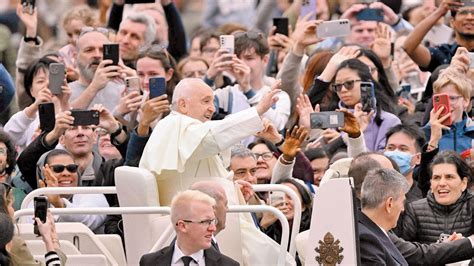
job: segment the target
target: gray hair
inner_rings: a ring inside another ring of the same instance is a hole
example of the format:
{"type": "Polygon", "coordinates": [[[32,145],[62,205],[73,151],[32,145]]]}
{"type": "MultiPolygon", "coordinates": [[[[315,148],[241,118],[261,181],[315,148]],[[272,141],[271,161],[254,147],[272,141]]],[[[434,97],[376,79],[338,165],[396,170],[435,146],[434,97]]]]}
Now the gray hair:
{"type": "Polygon", "coordinates": [[[202,79],[196,78],[184,78],[177,84],[173,92],[171,105],[171,109],[175,111],[177,111],[177,104],[180,99],[184,98],[189,99],[197,85],[200,83],[206,86],[208,86],[202,79]]]}
{"type": "Polygon", "coordinates": [[[172,224],[175,226],[179,219],[192,219],[193,211],[193,203],[200,202],[206,203],[213,207],[216,205],[216,201],[210,196],[202,192],[195,190],[187,190],[178,193],[172,200],[171,205],[171,216],[170,214],[172,224]]]}
{"type": "Polygon", "coordinates": [[[252,157],[252,158],[256,160],[255,154],[249,149],[245,147],[245,146],[241,144],[236,144],[238,145],[234,145],[231,150],[231,159],[235,157],[240,158],[252,157]]]}
{"type": "Polygon", "coordinates": [[[144,24],[146,28],[144,36],[144,43],[142,47],[144,46],[151,45],[154,40],[155,40],[156,30],[156,26],[154,20],[151,16],[141,13],[130,13],[125,20],[122,21],[122,23],[127,20],[131,20],[132,22],[144,24]]]}
{"type": "Polygon", "coordinates": [[[367,174],[362,185],[361,194],[361,198],[362,208],[367,209],[375,209],[389,197],[396,199],[400,196],[400,192],[406,193],[409,189],[409,186],[405,177],[395,170],[391,169],[385,169],[379,168],[369,171],[367,174]]]}

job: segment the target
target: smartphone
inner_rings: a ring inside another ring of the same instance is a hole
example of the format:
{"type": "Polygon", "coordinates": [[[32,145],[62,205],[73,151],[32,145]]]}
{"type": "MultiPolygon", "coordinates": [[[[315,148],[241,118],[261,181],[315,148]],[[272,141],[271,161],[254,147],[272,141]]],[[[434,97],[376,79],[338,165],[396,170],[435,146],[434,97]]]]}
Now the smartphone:
{"type": "Polygon", "coordinates": [[[270,203],[271,204],[275,202],[280,201],[284,204],[285,197],[285,193],[282,191],[270,191],[269,195],[269,199],[270,203]]]}
{"type": "Polygon", "coordinates": [[[135,77],[137,76],[133,77],[129,77],[125,78],[126,92],[128,94],[134,91],[138,91],[139,92],[141,91],[140,86],[140,81],[139,77],[135,77]]]}
{"type": "Polygon", "coordinates": [[[153,77],[149,79],[149,85],[150,99],[158,97],[162,95],[166,94],[166,81],[164,77],[153,77]]]}
{"type": "Polygon", "coordinates": [[[470,66],[470,68],[474,68],[474,54],[473,52],[469,52],[470,66]]]}
{"type": "Polygon", "coordinates": [[[40,128],[42,132],[49,132],[53,130],[55,126],[55,113],[54,104],[52,103],[41,103],[43,104],[39,104],[38,109],[39,114],[40,128]]]}
{"type": "Polygon", "coordinates": [[[232,35],[220,35],[220,47],[227,50],[230,54],[233,54],[234,52],[234,36],[232,35]]]}
{"type": "Polygon", "coordinates": [[[401,89],[399,93],[399,96],[403,98],[408,100],[411,99],[411,84],[403,84],[402,86],[401,84],[401,89]]]}
{"type": "Polygon", "coordinates": [[[342,20],[337,20],[325,21],[318,25],[316,32],[318,38],[337,37],[347,36],[350,35],[351,29],[351,25],[349,20],[347,19],[340,19],[342,20]]]}
{"type": "Polygon", "coordinates": [[[23,13],[27,13],[31,15],[33,14],[35,6],[35,0],[21,0],[22,7],[22,11],[23,13]]]}
{"type": "Polygon", "coordinates": [[[376,110],[376,101],[374,88],[374,84],[371,82],[362,82],[360,83],[361,93],[361,97],[362,111],[367,112],[367,113],[373,110],[376,110]]]}
{"type": "Polygon", "coordinates": [[[276,17],[278,18],[273,18],[273,24],[276,28],[275,34],[277,33],[282,34],[286,36],[288,36],[288,27],[289,21],[287,17],[276,17]]]}
{"type": "Polygon", "coordinates": [[[64,83],[65,75],[65,65],[61,63],[51,63],[49,66],[49,89],[53,95],[60,95],[61,93],[61,88],[64,83]]]}
{"type": "Polygon", "coordinates": [[[309,20],[313,20],[316,19],[316,7],[317,9],[316,1],[318,0],[302,0],[302,4],[301,6],[299,18],[302,18],[308,14],[312,12],[312,14],[309,18],[309,20]]]}
{"type": "Polygon", "coordinates": [[[109,59],[113,61],[114,62],[110,65],[118,65],[119,59],[119,44],[104,44],[103,47],[103,60],[109,59]]]}
{"type": "Polygon", "coordinates": [[[326,111],[328,112],[323,112],[311,113],[310,116],[311,129],[326,128],[336,128],[343,127],[344,125],[344,114],[343,112],[333,111],[326,111]]]}
{"type": "Polygon", "coordinates": [[[360,20],[367,21],[375,21],[382,22],[383,20],[384,12],[383,14],[383,9],[377,9],[367,8],[362,10],[356,15],[356,19],[360,21],[360,20]]]}
{"type": "MultiPolygon", "coordinates": [[[[34,197],[34,214],[35,218],[39,218],[42,223],[46,222],[48,206],[48,202],[47,197],[43,196],[36,196],[38,197],[34,197]]],[[[38,231],[36,220],[34,223],[34,233],[39,236],[40,236],[39,229],[38,231]]]]}
{"type": "Polygon", "coordinates": [[[450,236],[449,234],[441,233],[439,238],[438,243],[442,243],[447,242],[450,236]]]}
{"type": "Polygon", "coordinates": [[[73,126],[80,126],[95,125],[99,125],[100,120],[99,119],[99,111],[95,110],[84,110],[74,109],[76,110],[71,110],[72,116],[74,117],[74,121],[73,126]]]}
{"type": "MultiPolygon", "coordinates": [[[[440,107],[441,108],[443,105],[444,109],[442,112],[439,117],[442,117],[451,112],[450,107],[450,102],[449,97],[448,95],[444,93],[439,93],[441,94],[435,94],[432,96],[433,106],[433,107],[436,113],[440,107]]],[[[451,116],[450,116],[445,120],[444,120],[442,124],[448,126],[452,124],[451,116]]]]}

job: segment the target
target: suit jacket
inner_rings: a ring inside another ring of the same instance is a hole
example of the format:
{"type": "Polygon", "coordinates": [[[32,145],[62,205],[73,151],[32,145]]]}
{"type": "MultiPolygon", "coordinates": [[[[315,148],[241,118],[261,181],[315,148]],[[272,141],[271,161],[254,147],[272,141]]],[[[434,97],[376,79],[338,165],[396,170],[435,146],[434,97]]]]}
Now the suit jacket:
{"type": "MultiPolygon", "coordinates": [[[[141,257],[139,265],[142,266],[170,266],[174,250],[174,240],[170,246],[164,248],[156,252],[146,254],[141,257]]],[[[211,246],[209,249],[204,250],[204,254],[205,262],[206,266],[238,266],[239,263],[228,257],[222,254],[217,252],[215,248],[211,246]]]]}
{"type": "Polygon", "coordinates": [[[411,265],[444,265],[450,263],[471,259],[474,255],[474,250],[469,239],[465,238],[451,242],[443,243],[424,244],[406,241],[400,238],[393,233],[389,232],[389,237],[390,239],[401,253],[406,260],[411,265]]]}
{"type": "Polygon", "coordinates": [[[372,220],[359,210],[358,215],[358,231],[360,243],[360,256],[362,265],[408,265],[408,263],[386,234],[382,230],[379,226],[375,224],[372,220]]]}

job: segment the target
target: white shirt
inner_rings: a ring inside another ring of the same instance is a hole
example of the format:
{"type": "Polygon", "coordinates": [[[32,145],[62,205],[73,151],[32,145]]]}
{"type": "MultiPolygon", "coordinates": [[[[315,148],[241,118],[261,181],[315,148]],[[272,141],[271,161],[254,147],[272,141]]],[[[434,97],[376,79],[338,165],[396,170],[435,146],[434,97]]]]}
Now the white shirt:
{"type": "MultiPolygon", "coordinates": [[[[181,258],[185,256],[178,246],[176,241],[175,240],[174,250],[171,262],[171,266],[182,266],[185,264],[184,263],[181,258]]],[[[197,252],[189,255],[188,256],[193,258],[195,260],[190,262],[190,266],[205,266],[206,264],[205,263],[204,252],[202,249],[197,252]]]]}

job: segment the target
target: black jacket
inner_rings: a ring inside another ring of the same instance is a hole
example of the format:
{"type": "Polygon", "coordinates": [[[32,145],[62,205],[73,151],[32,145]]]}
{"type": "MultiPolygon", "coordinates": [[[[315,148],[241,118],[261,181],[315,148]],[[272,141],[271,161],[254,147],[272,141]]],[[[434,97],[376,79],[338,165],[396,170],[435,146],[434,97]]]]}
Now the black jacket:
{"type": "MultiPolygon", "coordinates": [[[[142,266],[167,266],[171,265],[171,262],[174,250],[174,240],[170,246],[164,248],[156,252],[146,254],[141,257],[139,265],[142,266]]],[[[204,250],[204,254],[206,266],[238,266],[239,263],[228,257],[222,254],[217,252],[212,246],[211,248],[204,250]]]]}
{"type": "Polygon", "coordinates": [[[416,201],[408,205],[399,227],[396,228],[395,233],[402,238],[408,241],[415,241],[423,243],[435,243],[439,238],[441,233],[450,234],[454,232],[460,233],[464,236],[469,236],[474,233],[472,228],[473,218],[474,197],[467,189],[454,204],[446,206],[437,203],[432,193],[428,193],[427,198],[416,201]]]}

